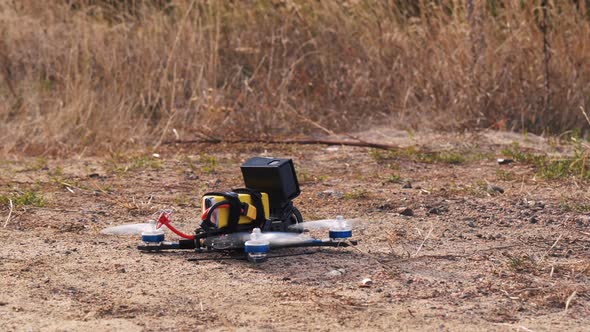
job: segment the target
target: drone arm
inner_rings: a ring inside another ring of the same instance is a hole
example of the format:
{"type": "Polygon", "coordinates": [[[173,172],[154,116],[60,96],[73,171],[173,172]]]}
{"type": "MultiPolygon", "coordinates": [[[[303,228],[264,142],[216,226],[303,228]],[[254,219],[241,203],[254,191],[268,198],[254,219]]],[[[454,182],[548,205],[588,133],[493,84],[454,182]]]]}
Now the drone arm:
{"type": "Polygon", "coordinates": [[[308,242],[298,243],[293,243],[277,244],[271,245],[271,249],[289,248],[300,247],[348,247],[357,245],[357,241],[346,241],[338,242],[326,240],[312,240],[308,242]]]}
{"type": "Polygon", "coordinates": [[[158,245],[139,245],[137,248],[142,251],[152,252],[156,251],[169,250],[183,250],[194,249],[196,248],[196,244],[194,240],[181,239],[180,241],[176,242],[164,242],[158,245]]]}
{"type": "Polygon", "coordinates": [[[194,249],[196,248],[196,244],[195,240],[183,239],[182,238],[179,242],[178,250],[179,249],[194,249]]]}

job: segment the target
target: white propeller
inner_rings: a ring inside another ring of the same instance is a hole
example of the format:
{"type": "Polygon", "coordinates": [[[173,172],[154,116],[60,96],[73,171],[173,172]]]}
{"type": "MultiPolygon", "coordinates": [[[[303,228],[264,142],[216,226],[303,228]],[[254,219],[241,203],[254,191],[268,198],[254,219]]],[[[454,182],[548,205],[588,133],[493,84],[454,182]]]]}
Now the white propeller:
{"type": "MultiPolygon", "coordinates": [[[[258,239],[268,241],[271,246],[305,243],[313,240],[313,238],[305,234],[282,232],[263,232],[258,235],[258,239]]],[[[226,234],[208,238],[207,242],[218,249],[234,248],[243,246],[245,242],[251,239],[251,232],[239,232],[235,233],[226,234]]]]}
{"type": "Polygon", "coordinates": [[[156,225],[154,221],[153,223],[145,223],[127,224],[116,226],[106,228],[100,231],[102,234],[117,235],[140,235],[144,232],[152,231],[155,230],[156,225]]]}
{"type": "Polygon", "coordinates": [[[341,216],[337,216],[336,219],[325,219],[305,222],[292,225],[289,227],[290,229],[303,230],[307,229],[308,230],[326,229],[331,230],[342,230],[351,229],[354,224],[359,221],[356,219],[345,219],[341,216]]]}
{"type": "MultiPolygon", "coordinates": [[[[172,214],[174,210],[168,209],[163,209],[152,214],[149,221],[145,223],[125,224],[106,228],[100,231],[102,234],[115,235],[141,235],[145,232],[156,232],[156,228],[158,223],[156,220],[160,220],[159,219],[163,213],[169,218],[172,214]]],[[[161,227],[158,231],[159,232],[165,228],[161,227]]]]}

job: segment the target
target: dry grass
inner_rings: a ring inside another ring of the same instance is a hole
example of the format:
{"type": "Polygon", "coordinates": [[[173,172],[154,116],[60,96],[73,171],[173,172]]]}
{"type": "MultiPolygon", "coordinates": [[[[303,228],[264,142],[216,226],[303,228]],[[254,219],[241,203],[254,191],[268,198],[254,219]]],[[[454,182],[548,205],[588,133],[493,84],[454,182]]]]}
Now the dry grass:
{"type": "Polygon", "coordinates": [[[584,1],[561,2],[557,7],[549,0],[547,28],[548,54],[544,54],[540,1],[476,1],[470,18],[464,1],[290,1],[268,0],[231,1],[155,0],[72,0],[66,1],[0,0],[0,137],[4,151],[25,150],[30,152],[77,147],[114,150],[135,144],[154,146],[164,139],[202,135],[223,137],[310,134],[320,126],[339,132],[368,126],[377,121],[388,121],[397,126],[454,129],[489,127],[555,133],[586,125],[580,108],[587,109],[590,101],[590,28],[584,1]]]}

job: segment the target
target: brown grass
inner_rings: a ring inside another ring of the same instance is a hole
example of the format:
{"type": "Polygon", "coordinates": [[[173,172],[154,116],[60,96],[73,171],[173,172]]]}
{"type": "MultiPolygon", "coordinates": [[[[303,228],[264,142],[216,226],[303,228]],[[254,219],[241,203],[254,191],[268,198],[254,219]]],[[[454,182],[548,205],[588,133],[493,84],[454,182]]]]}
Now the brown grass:
{"type": "Polygon", "coordinates": [[[0,0],[0,137],[4,151],[71,148],[116,149],[136,144],[153,146],[168,138],[202,135],[222,137],[309,134],[322,127],[339,132],[366,127],[379,121],[402,127],[430,127],[442,129],[491,128],[557,133],[570,129],[587,127],[580,109],[590,108],[590,23],[584,1],[549,3],[545,46],[539,1],[476,1],[470,20],[465,1],[300,1],[256,0],[243,1],[143,0],[113,1],[109,0],[19,1],[0,0]]]}

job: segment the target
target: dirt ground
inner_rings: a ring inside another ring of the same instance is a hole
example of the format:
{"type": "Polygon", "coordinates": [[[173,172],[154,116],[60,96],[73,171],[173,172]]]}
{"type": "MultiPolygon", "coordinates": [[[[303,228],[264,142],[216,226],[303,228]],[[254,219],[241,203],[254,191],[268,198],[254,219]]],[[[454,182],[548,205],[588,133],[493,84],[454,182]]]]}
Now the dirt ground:
{"type": "Polygon", "coordinates": [[[363,138],[458,151],[469,157],[458,165],[452,160],[426,161],[365,148],[338,146],[265,145],[261,144],[163,146],[157,158],[150,152],[121,153],[102,158],[75,155],[65,159],[12,157],[0,160],[0,193],[5,199],[0,208],[0,236],[3,240],[0,254],[0,329],[4,331],[139,330],[227,331],[244,330],[457,330],[514,331],[587,330],[590,323],[590,206],[586,182],[573,178],[547,181],[536,175],[533,166],[517,163],[498,165],[502,145],[519,139],[522,145],[541,151],[551,146],[541,138],[508,134],[447,135],[416,139],[414,134],[389,132],[380,136],[368,132],[363,138]],[[280,251],[284,253],[314,252],[314,254],[277,258],[258,265],[238,260],[188,262],[199,254],[190,251],[147,254],[137,251],[138,238],[102,235],[99,230],[112,225],[145,222],[154,211],[174,207],[173,223],[185,231],[194,230],[200,211],[200,198],[203,192],[242,186],[239,165],[251,156],[293,157],[303,193],[294,201],[306,220],[343,216],[362,219],[354,237],[360,241],[354,248],[312,250],[300,248],[280,251]],[[22,202],[10,211],[6,199],[22,202]],[[361,288],[360,281],[369,277],[373,283],[361,288]],[[411,208],[413,216],[400,215],[403,208],[411,208]]]}

